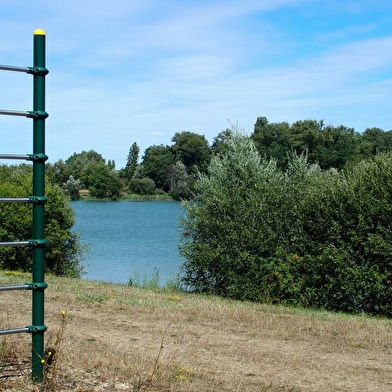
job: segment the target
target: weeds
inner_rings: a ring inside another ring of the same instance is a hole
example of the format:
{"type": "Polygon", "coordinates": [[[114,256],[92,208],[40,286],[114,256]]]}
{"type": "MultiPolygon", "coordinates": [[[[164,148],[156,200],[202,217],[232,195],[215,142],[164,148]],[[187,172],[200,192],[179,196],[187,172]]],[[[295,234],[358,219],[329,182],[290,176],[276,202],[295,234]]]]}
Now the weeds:
{"type": "Polygon", "coordinates": [[[160,346],[157,355],[152,364],[152,367],[148,365],[147,361],[143,358],[137,365],[131,365],[130,369],[136,379],[132,384],[135,392],[156,390],[165,380],[169,380],[170,368],[182,342],[182,337],[175,348],[174,352],[167,358],[165,356],[165,341],[169,327],[168,325],[162,337],[160,346]]]}
{"type": "Polygon", "coordinates": [[[60,315],[61,319],[60,324],[56,333],[54,343],[51,342],[51,338],[50,336],[47,343],[47,347],[45,351],[45,357],[42,359],[44,364],[43,371],[43,387],[42,391],[48,392],[51,391],[56,391],[57,386],[59,382],[58,360],[62,355],[62,344],[64,340],[64,334],[67,323],[67,314],[65,310],[61,310],[60,315]]]}
{"type": "Polygon", "coordinates": [[[149,276],[145,274],[142,277],[140,273],[137,269],[134,269],[134,271],[133,276],[129,278],[128,283],[129,286],[134,287],[140,287],[152,289],[156,289],[160,288],[160,279],[159,270],[156,266],[154,269],[154,273],[149,277],[149,276]]]}
{"type": "Polygon", "coordinates": [[[169,291],[186,291],[182,284],[178,275],[175,275],[173,279],[169,279],[163,286],[160,283],[160,275],[159,270],[156,266],[153,273],[149,276],[145,274],[142,276],[138,270],[134,269],[133,275],[129,278],[128,282],[128,286],[141,288],[152,289],[156,290],[157,289],[161,289],[169,291]]]}
{"type": "Polygon", "coordinates": [[[84,293],[82,294],[77,296],[77,299],[82,302],[91,303],[101,303],[108,299],[109,299],[109,297],[105,295],[101,294],[91,293],[84,293]]]}
{"type": "MultiPolygon", "coordinates": [[[[23,346],[23,342],[19,336],[9,335],[2,338],[0,345],[0,391],[9,390],[8,386],[16,383],[19,387],[26,386],[32,383],[30,367],[31,369],[31,360],[27,358],[27,351],[23,346]],[[2,384],[7,385],[5,390],[2,384]]],[[[44,355],[41,359],[43,366],[43,375],[42,382],[34,387],[33,391],[46,392],[55,392],[59,383],[58,360],[62,356],[61,346],[64,339],[64,333],[67,323],[66,312],[61,310],[60,314],[61,320],[60,325],[54,336],[54,342],[52,343],[49,337],[44,355]]],[[[17,389],[11,389],[16,391],[17,389]]]]}
{"type": "MultiPolygon", "coordinates": [[[[4,335],[0,343],[0,380],[7,380],[11,378],[21,377],[23,375],[25,366],[25,362],[19,359],[17,346],[18,338],[14,335],[4,335]]],[[[7,311],[7,319],[9,316],[7,311]]],[[[9,320],[6,321],[9,325],[9,320]]]]}
{"type": "Polygon", "coordinates": [[[188,369],[184,367],[180,367],[177,372],[177,374],[173,377],[177,380],[182,381],[188,381],[191,373],[191,369],[188,369]]]}
{"type": "Polygon", "coordinates": [[[15,338],[11,336],[5,336],[2,340],[0,344],[0,391],[1,389],[1,384],[9,379],[22,377],[25,374],[27,361],[20,360],[17,354],[17,342],[15,338]]]}

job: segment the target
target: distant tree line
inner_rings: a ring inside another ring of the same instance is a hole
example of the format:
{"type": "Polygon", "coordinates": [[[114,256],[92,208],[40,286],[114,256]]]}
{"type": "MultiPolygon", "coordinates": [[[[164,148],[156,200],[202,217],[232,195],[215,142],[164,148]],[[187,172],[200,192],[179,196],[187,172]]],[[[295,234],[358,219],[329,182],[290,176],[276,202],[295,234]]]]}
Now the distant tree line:
{"type": "Polygon", "coordinates": [[[48,165],[48,173],[51,179],[61,187],[67,191],[72,200],[78,200],[80,189],[88,189],[92,196],[99,199],[109,197],[114,199],[119,197],[122,187],[122,183],[118,173],[115,169],[115,162],[110,160],[107,162],[100,154],[92,150],[90,151],[83,151],[80,153],[75,153],[65,161],[59,160],[52,165],[48,165]]]}
{"type": "MultiPolygon", "coordinates": [[[[93,150],[74,154],[64,161],[60,160],[48,167],[55,182],[68,192],[72,199],[78,199],[80,189],[87,189],[92,197],[116,199],[127,193],[142,195],[166,194],[177,200],[192,198],[196,173],[206,173],[212,157],[223,153],[226,145],[225,141],[231,136],[232,130],[226,129],[218,134],[213,140],[211,146],[204,136],[188,131],[178,132],[173,136],[171,145],[154,145],[146,149],[140,158],[140,147],[135,142],[130,146],[125,167],[117,171],[114,161],[106,161],[99,153],[93,150]]],[[[287,169],[290,154],[294,152],[300,154],[306,152],[309,163],[316,163],[324,170],[331,168],[342,170],[351,166],[380,152],[390,151],[392,147],[392,131],[384,131],[378,128],[368,128],[362,133],[355,132],[352,127],[325,125],[323,121],[309,120],[300,120],[290,125],[286,122],[276,123],[269,123],[265,117],[257,117],[251,137],[259,154],[267,159],[273,158],[281,169],[287,169]]]]}
{"type": "Polygon", "coordinates": [[[287,168],[290,152],[302,153],[306,151],[309,163],[318,163],[321,169],[335,168],[341,170],[373,156],[380,152],[390,151],[392,147],[392,130],[385,132],[379,128],[368,128],[362,133],[355,132],[353,128],[349,128],[343,125],[336,127],[329,125],[325,125],[324,121],[308,120],[301,120],[290,125],[286,122],[278,123],[269,123],[265,117],[259,117],[255,124],[252,138],[259,153],[267,158],[273,158],[277,161],[278,167],[287,168]]]}

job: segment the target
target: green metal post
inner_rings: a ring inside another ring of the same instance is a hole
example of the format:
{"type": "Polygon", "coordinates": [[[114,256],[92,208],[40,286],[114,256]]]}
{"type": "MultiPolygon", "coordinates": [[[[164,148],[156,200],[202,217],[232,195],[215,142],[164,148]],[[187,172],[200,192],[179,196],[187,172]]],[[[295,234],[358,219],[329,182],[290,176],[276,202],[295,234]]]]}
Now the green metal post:
{"type": "MultiPolygon", "coordinates": [[[[44,248],[44,227],[45,223],[44,208],[44,202],[33,204],[33,240],[37,240],[35,245],[33,245],[33,262],[32,279],[34,284],[38,284],[38,288],[32,291],[32,324],[31,328],[32,336],[32,376],[35,381],[42,381],[43,375],[44,341],[44,334],[46,327],[44,324],[44,290],[46,286],[44,282],[45,253],[44,248]]],[[[45,66],[45,32],[37,29],[34,33],[34,68],[41,71],[34,74],[33,87],[33,156],[38,157],[33,162],[33,195],[36,197],[44,197],[45,193],[45,119],[48,115],[45,111],[45,76],[47,73],[45,66]]]]}

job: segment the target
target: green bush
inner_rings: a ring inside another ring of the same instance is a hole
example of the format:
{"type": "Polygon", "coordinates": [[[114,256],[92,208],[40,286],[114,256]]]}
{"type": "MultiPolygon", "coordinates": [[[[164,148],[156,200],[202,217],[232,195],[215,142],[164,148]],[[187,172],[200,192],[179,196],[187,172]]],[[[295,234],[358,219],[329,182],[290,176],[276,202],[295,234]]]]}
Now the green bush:
{"type": "MultiPolygon", "coordinates": [[[[46,195],[48,200],[45,206],[45,238],[49,241],[45,248],[45,264],[47,272],[51,272],[57,275],[65,275],[79,278],[82,272],[81,259],[82,261],[83,248],[80,243],[78,234],[74,233],[71,229],[75,222],[74,214],[62,190],[58,186],[46,181],[46,195]]],[[[0,241],[6,242],[11,241],[24,241],[32,238],[32,208],[30,204],[11,203],[9,204],[0,204],[0,241]]],[[[12,166],[0,165],[0,196],[5,197],[26,197],[32,195],[32,171],[29,165],[12,166]]],[[[32,261],[32,254],[30,249],[26,247],[6,247],[0,249],[0,269],[31,271],[32,261]]]]}
{"type": "Polygon", "coordinates": [[[181,254],[187,259],[183,265],[184,283],[196,291],[211,292],[229,297],[254,300],[260,297],[261,287],[259,258],[270,254],[270,246],[276,242],[277,228],[280,224],[274,215],[268,213],[270,203],[279,203],[280,196],[277,192],[277,184],[284,183],[284,176],[276,167],[275,163],[261,160],[250,139],[236,132],[233,137],[227,141],[228,146],[224,155],[213,157],[207,174],[201,174],[196,184],[196,200],[182,203],[187,214],[181,223],[183,241],[180,246],[181,254]]]}
{"type": "Polygon", "coordinates": [[[194,291],[207,292],[239,299],[316,307],[349,312],[362,312],[392,316],[392,157],[387,154],[379,154],[345,172],[334,170],[322,171],[318,165],[308,163],[306,156],[289,155],[286,171],[278,169],[275,162],[262,159],[247,136],[235,131],[226,141],[225,152],[213,158],[207,174],[200,174],[195,184],[196,200],[182,203],[187,214],[181,223],[182,237],[180,252],[186,259],[182,268],[184,284],[194,291]]]}
{"type": "Polygon", "coordinates": [[[148,178],[143,178],[139,179],[135,178],[130,180],[128,188],[129,193],[132,193],[142,195],[150,195],[154,194],[155,187],[155,183],[152,179],[148,178]]]}

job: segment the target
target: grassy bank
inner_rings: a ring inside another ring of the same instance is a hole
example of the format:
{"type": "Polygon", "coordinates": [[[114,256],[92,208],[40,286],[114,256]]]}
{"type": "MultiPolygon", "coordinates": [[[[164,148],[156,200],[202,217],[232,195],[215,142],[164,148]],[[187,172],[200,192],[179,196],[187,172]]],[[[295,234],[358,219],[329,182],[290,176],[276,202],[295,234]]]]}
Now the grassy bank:
{"type": "Polygon", "coordinates": [[[161,193],[163,194],[144,195],[134,194],[124,194],[119,197],[120,198],[114,199],[109,198],[99,199],[89,196],[84,196],[79,200],[92,201],[174,201],[174,199],[169,195],[165,193],[161,193]]]}
{"type": "MultiPolygon", "coordinates": [[[[46,323],[49,328],[45,336],[49,347],[56,347],[55,358],[40,389],[57,391],[289,391],[392,391],[392,321],[365,317],[301,310],[224,300],[219,298],[160,290],[154,290],[49,276],[47,280],[49,284],[46,294],[46,323]]],[[[0,339],[0,391],[38,391],[37,387],[29,382],[31,337],[27,335],[9,335],[0,339]]],[[[31,309],[30,292],[0,292],[0,328],[29,326],[31,309]]],[[[29,275],[0,272],[0,284],[22,283],[31,279],[29,275]]]]}

